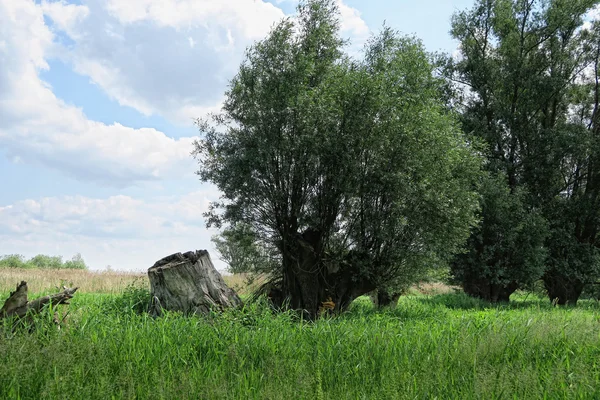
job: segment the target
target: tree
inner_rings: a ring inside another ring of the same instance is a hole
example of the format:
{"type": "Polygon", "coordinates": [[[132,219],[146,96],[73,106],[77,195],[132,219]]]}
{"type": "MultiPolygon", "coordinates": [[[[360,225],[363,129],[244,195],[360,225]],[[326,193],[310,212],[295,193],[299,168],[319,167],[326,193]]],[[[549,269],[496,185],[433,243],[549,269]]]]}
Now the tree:
{"type": "Polygon", "coordinates": [[[273,28],[268,37],[249,49],[237,75],[231,81],[222,112],[198,124],[203,136],[194,144],[201,179],[215,184],[222,192],[222,201],[214,204],[207,216],[209,224],[242,223],[249,226],[263,246],[276,249],[279,261],[270,272],[274,303],[305,311],[308,317],[315,317],[321,304],[331,298],[336,311],[344,310],[355,298],[425,266],[419,261],[431,254],[447,257],[460,248],[476,220],[474,213],[477,207],[476,183],[480,169],[480,160],[464,139],[453,116],[446,110],[440,98],[440,80],[433,77],[433,69],[421,44],[416,39],[404,38],[386,27],[366,45],[364,60],[353,60],[343,54],[343,42],[339,37],[338,11],[334,0],[310,0],[299,4],[297,21],[286,19],[273,28]]]}
{"type": "Polygon", "coordinates": [[[235,274],[242,273],[262,274],[267,273],[275,267],[272,265],[278,261],[276,252],[272,249],[266,248],[263,244],[259,242],[255,233],[250,226],[244,223],[238,223],[223,230],[221,234],[212,236],[212,240],[223,261],[228,265],[228,271],[235,274]]]}
{"type": "Polygon", "coordinates": [[[69,269],[86,269],[88,268],[81,254],[79,253],[78,253],[73,256],[71,260],[69,260],[65,261],[62,267],[62,268],[69,269]]]}
{"type": "Polygon", "coordinates": [[[581,48],[586,56],[582,61],[582,73],[569,90],[569,113],[561,139],[563,154],[559,170],[560,174],[560,194],[553,198],[547,208],[547,214],[552,227],[548,243],[549,251],[548,268],[543,278],[550,299],[560,304],[576,303],[583,290],[585,284],[595,283],[600,275],[600,240],[598,233],[600,226],[600,118],[599,114],[600,98],[600,22],[595,22],[589,30],[585,29],[581,31],[583,38],[581,48]]]}
{"type": "Polygon", "coordinates": [[[487,176],[481,187],[481,223],[473,231],[467,243],[467,251],[456,256],[452,266],[455,278],[462,283],[464,290],[467,294],[494,302],[508,302],[511,294],[517,289],[531,284],[543,275],[545,268],[544,233],[546,229],[546,221],[538,211],[528,211],[524,204],[525,194],[518,189],[512,193],[506,184],[505,175],[487,176]]]}
{"type": "Polygon", "coordinates": [[[32,268],[47,269],[58,269],[62,268],[63,264],[62,257],[60,256],[51,256],[39,254],[29,260],[28,263],[34,267],[32,268]]]}
{"type": "Polygon", "coordinates": [[[472,10],[455,14],[452,23],[452,36],[460,41],[460,57],[448,62],[445,71],[457,94],[451,103],[462,115],[463,128],[469,135],[485,144],[486,167],[491,177],[482,193],[482,225],[472,233],[468,254],[457,258],[453,264],[454,275],[461,278],[466,292],[492,301],[507,300],[513,291],[540,278],[544,272],[543,258],[547,247],[551,247],[558,232],[553,230],[558,225],[541,221],[551,219],[552,204],[564,189],[561,167],[568,158],[563,141],[573,129],[568,121],[569,108],[569,90],[586,65],[586,56],[582,46],[582,18],[597,1],[587,0],[568,1],[558,0],[478,0],[472,10]]]}

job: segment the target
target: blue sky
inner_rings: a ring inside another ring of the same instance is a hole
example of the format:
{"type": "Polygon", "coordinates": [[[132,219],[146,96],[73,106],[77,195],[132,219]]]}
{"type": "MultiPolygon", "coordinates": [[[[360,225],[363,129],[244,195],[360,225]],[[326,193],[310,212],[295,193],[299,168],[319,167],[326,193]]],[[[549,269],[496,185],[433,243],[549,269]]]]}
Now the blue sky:
{"type": "MultiPolygon", "coordinates": [[[[0,183],[0,254],[21,254],[27,257],[40,253],[70,257],[80,252],[92,269],[145,270],[158,259],[174,252],[208,248],[217,267],[224,269],[209,239],[216,232],[205,228],[202,216],[210,200],[219,198],[216,188],[200,182],[194,174],[196,164],[189,154],[197,132],[192,120],[219,109],[228,80],[235,74],[246,47],[267,34],[272,24],[295,11],[295,0],[84,0],[78,1],[0,0],[0,183]]],[[[352,40],[355,52],[370,34],[379,30],[385,21],[387,26],[421,38],[428,50],[454,52],[456,44],[449,35],[451,13],[472,6],[473,0],[339,0],[343,34],[352,40]]]]}

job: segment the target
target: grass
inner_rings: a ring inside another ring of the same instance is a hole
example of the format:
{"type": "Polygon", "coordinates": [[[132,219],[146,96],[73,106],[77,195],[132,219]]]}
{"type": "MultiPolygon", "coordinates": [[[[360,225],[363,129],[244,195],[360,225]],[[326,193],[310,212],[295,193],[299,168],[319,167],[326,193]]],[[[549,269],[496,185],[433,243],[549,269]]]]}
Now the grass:
{"type": "Polygon", "coordinates": [[[42,316],[31,333],[0,328],[0,399],[122,399],[485,399],[600,399],[600,305],[586,300],[575,308],[553,308],[547,300],[524,294],[518,295],[512,305],[495,307],[456,293],[429,295],[416,294],[402,298],[397,309],[380,312],[372,309],[369,300],[361,297],[345,315],[312,323],[298,320],[292,313],[273,315],[265,304],[255,304],[208,318],[186,317],[172,313],[157,319],[135,312],[137,299],[145,297],[144,291],[130,288],[121,293],[78,293],[68,308],[70,313],[63,329],[52,328],[42,316]]]}
{"type": "MultiPolygon", "coordinates": [[[[15,289],[17,283],[23,280],[27,281],[30,291],[49,293],[64,285],[70,287],[79,287],[79,293],[100,293],[115,294],[120,293],[131,284],[136,285],[149,286],[148,277],[146,273],[107,271],[97,272],[79,269],[45,269],[13,268],[0,268],[0,295],[6,294],[15,289]]],[[[223,276],[226,283],[242,295],[246,294],[261,281],[259,280],[248,286],[247,281],[248,277],[242,273],[237,275],[227,275],[223,276]]]]}
{"type": "Polygon", "coordinates": [[[79,287],[79,293],[120,293],[127,287],[132,284],[141,284],[148,285],[148,281],[147,274],[143,273],[119,272],[93,272],[88,270],[76,269],[71,270],[65,269],[31,269],[8,268],[4,269],[0,269],[0,293],[6,294],[10,291],[15,289],[16,284],[23,280],[27,281],[29,290],[33,292],[56,292],[56,288],[62,286],[75,287],[79,287]]]}

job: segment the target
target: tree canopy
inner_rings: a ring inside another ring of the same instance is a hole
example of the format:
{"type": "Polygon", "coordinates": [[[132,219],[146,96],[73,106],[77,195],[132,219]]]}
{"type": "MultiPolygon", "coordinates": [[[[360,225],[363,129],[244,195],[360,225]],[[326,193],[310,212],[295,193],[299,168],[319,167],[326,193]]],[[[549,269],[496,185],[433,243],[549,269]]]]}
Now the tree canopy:
{"type": "Polygon", "coordinates": [[[460,41],[460,56],[447,61],[445,72],[454,91],[450,102],[461,115],[462,127],[469,136],[485,142],[486,167],[495,183],[482,186],[482,222],[469,239],[469,251],[455,260],[453,268],[468,293],[492,300],[506,300],[513,291],[543,277],[550,296],[562,303],[576,300],[585,281],[593,277],[599,267],[597,260],[598,195],[596,178],[598,174],[597,153],[597,80],[598,26],[585,26],[586,14],[599,2],[594,0],[478,0],[473,9],[455,14],[452,23],[452,35],[460,41]]]}
{"type": "Polygon", "coordinates": [[[344,42],[339,35],[339,13],[334,0],[312,0],[299,3],[297,19],[285,19],[275,26],[267,37],[249,48],[237,74],[231,81],[222,112],[197,123],[203,135],[194,143],[200,178],[215,184],[223,192],[221,201],[213,204],[207,216],[209,224],[245,224],[262,247],[275,250],[277,261],[271,271],[271,296],[273,300],[314,316],[322,302],[332,299],[337,310],[343,310],[358,296],[395,280],[410,279],[428,257],[447,257],[459,250],[476,220],[475,212],[478,206],[476,187],[480,174],[480,160],[462,135],[455,117],[443,105],[440,79],[436,78],[427,54],[418,40],[401,36],[387,27],[368,41],[362,60],[355,60],[344,54],[344,42]]]}

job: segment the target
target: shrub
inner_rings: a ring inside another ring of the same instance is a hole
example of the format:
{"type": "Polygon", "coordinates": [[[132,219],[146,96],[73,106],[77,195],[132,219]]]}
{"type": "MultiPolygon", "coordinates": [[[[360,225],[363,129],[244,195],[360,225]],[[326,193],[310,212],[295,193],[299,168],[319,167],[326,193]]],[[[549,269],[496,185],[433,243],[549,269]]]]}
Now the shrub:
{"type": "Polygon", "coordinates": [[[34,257],[27,262],[29,264],[34,268],[45,269],[60,269],[63,265],[62,256],[51,256],[40,254],[34,257]]]}
{"type": "Polygon", "coordinates": [[[78,253],[70,260],[63,262],[61,256],[52,256],[39,254],[27,261],[23,255],[16,254],[0,256],[0,268],[20,268],[43,269],[86,269],[88,268],[81,255],[78,253]]]}
{"type": "Polygon", "coordinates": [[[80,253],[77,253],[77,254],[73,256],[71,260],[65,261],[62,267],[62,268],[69,269],[87,269],[87,266],[84,261],[80,253]]]}
{"type": "Polygon", "coordinates": [[[25,261],[24,256],[15,254],[11,254],[13,255],[8,255],[0,256],[0,268],[27,268],[28,266],[25,261]]]}
{"type": "Polygon", "coordinates": [[[108,299],[104,309],[114,312],[128,314],[130,313],[141,314],[148,312],[150,304],[151,298],[149,289],[147,287],[143,287],[139,284],[133,283],[126,287],[126,289],[120,294],[108,299]]]}

